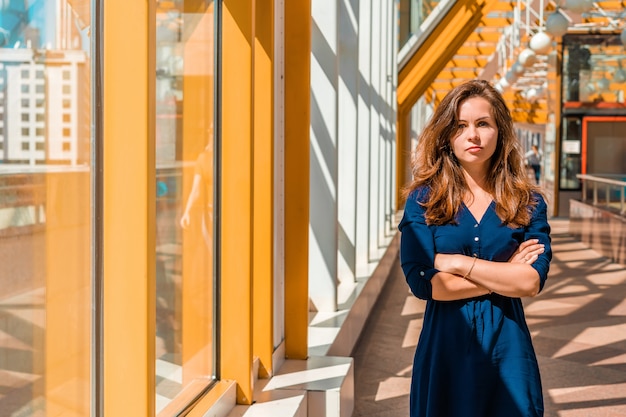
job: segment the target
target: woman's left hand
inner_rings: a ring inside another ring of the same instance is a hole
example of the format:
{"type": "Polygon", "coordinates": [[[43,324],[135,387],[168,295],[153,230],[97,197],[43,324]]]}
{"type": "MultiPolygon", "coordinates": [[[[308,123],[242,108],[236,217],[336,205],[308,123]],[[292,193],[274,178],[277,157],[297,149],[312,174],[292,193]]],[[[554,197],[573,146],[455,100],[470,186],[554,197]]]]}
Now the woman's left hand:
{"type": "Polygon", "coordinates": [[[529,240],[522,242],[516,251],[507,262],[514,263],[518,263],[531,264],[535,262],[539,256],[544,252],[545,248],[543,244],[540,244],[538,239],[529,239],[529,240]]]}

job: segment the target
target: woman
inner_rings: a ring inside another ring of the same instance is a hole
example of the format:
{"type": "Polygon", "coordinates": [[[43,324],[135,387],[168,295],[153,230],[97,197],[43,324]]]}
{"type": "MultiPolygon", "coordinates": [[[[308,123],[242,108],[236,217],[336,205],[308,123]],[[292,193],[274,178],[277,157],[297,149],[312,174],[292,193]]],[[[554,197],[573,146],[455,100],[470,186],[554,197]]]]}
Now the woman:
{"type": "Polygon", "coordinates": [[[401,264],[410,288],[415,296],[427,300],[422,329],[415,355],[410,398],[411,417],[443,417],[452,416],[485,417],[543,416],[543,400],[539,371],[520,297],[533,297],[541,291],[546,280],[551,258],[550,240],[545,201],[534,184],[527,179],[523,154],[514,133],[511,116],[501,95],[487,81],[473,80],[451,90],[438,107],[420,137],[412,162],[414,179],[408,188],[404,216],[399,226],[401,233],[401,264]]]}

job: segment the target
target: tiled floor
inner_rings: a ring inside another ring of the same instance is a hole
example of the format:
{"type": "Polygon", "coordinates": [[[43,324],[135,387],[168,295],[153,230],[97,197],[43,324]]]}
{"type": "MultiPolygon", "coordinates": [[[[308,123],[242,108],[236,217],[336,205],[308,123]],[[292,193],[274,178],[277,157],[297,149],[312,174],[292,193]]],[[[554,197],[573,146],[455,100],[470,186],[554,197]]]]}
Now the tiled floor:
{"type": "MultiPolygon", "coordinates": [[[[626,266],[613,263],[569,236],[567,220],[553,219],[551,223],[554,255],[548,282],[539,297],[525,300],[527,320],[532,333],[542,375],[546,417],[567,417],[626,416],[626,266]]],[[[401,270],[396,262],[388,282],[365,328],[355,354],[355,411],[353,417],[408,417],[408,395],[413,354],[421,326],[424,303],[409,293],[401,270]]]]}

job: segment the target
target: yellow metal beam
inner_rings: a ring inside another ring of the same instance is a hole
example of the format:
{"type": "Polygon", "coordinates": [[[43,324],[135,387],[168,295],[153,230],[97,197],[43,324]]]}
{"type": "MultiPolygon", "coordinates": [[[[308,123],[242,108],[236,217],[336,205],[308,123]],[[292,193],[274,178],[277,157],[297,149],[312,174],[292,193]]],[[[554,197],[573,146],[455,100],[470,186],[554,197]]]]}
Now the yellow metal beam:
{"type": "Polygon", "coordinates": [[[431,104],[433,100],[434,100],[436,95],[436,91],[431,87],[433,86],[429,86],[424,94],[425,101],[429,104],[431,104]]]}
{"type": "Polygon", "coordinates": [[[626,1],[620,0],[622,1],[599,1],[595,2],[600,8],[606,11],[609,10],[623,11],[626,7],[626,1]]]}
{"type": "Polygon", "coordinates": [[[513,11],[516,5],[520,4],[520,7],[525,8],[525,6],[524,2],[510,1],[500,0],[494,6],[491,10],[492,12],[499,11],[513,11]]]}
{"type": "MultiPolygon", "coordinates": [[[[465,0],[456,2],[452,8],[428,37],[422,46],[411,58],[405,67],[401,69],[398,78],[397,94],[399,111],[404,112],[412,106],[453,56],[495,4],[498,0],[465,0]]],[[[401,184],[406,178],[399,178],[401,184]]]]}
{"type": "Polygon", "coordinates": [[[464,55],[481,56],[488,57],[494,53],[496,49],[496,43],[488,42],[467,42],[457,50],[457,55],[464,55]]]}
{"type": "Polygon", "coordinates": [[[489,61],[489,59],[485,57],[475,56],[467,56],[455,55],[445,66],[445,68],[483,68],[489,61]]]}
{"type": "Polygon", "coordinates": [[[608,25],[610,21],[608,17],[602,16],[586,16],[584,19],[584,23],[586,23],[590,24],[590,23],[594,24],[594,26],[608,25]]]}
{"type": "Polygon", "coordinates": [[[502,35],[498,30],[491,28],[483,28],[483,30],[470,34],[467,39],[468,41],[477,42],[483,41],[484,42],[497,43],[502,35]]]}
{"type": "Polygon", "coordinates": [[[526,123],[535,124],[539,125],[547,123],[547,114],[543,112],[530,112],[516,111],[512,111],[511,113],[513,121],[517,123],[526,123]]]}
{"type": "Polygon", "coordinates": [[[437,95],[441,94],[445,95],[449,90],[468,80],[466,79],[453,79],[451,80],[437,80],[431,84],[431,88],[436,91],[437,95]]]}
{"type": "Polygon", "coordinates": [[[476,77],[481,73],[479,68],[470,69],[462,68],[447,68],[442,70],[437,77],[437,80],[453,80],[465,80],[472,79],[476,77]]]}
{"type": "Polygon", "coordinates": [[[504,28],[513,24],[513,16],[509,17],[500,16],[496,17],[486,17],[481,20],[481,25],[488,27],[500,28],[504,28]]]}

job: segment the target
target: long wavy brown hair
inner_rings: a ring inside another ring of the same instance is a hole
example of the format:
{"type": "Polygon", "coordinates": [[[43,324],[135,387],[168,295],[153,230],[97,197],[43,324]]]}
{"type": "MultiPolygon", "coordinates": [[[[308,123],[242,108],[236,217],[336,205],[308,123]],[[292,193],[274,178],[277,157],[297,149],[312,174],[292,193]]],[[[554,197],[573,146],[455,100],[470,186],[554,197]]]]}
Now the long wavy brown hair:
{"type": "Polygon", "coordinates": [[[411,162],[413,181],[403,190],[405,198],[418,187],[425,187],[429,189],[428,198],[420,203],[426,208],[425,215],[427,224],[438,225],[456,222],[456,216],[468,189],[461,165],[453,153],[451,143],[458,130],[458,114],[461,103],[471,97],[482,97],[491,104],[491,115],[495,119],[498,129],[498,136],[496,150],[491,158],[486,182],[488,191],[493,197],[496,203],[496,213],[503,222],[511,227],[525,226],[529,224],[532,210],[538,201],[532,196],[540,191],[529,179],[524,164],[524,158],[520,144],[515,134],[511,114],[502,96],[489,82],[482,80],[471,80],[453,89],[445,96],[420,135],[411,162]]]}

